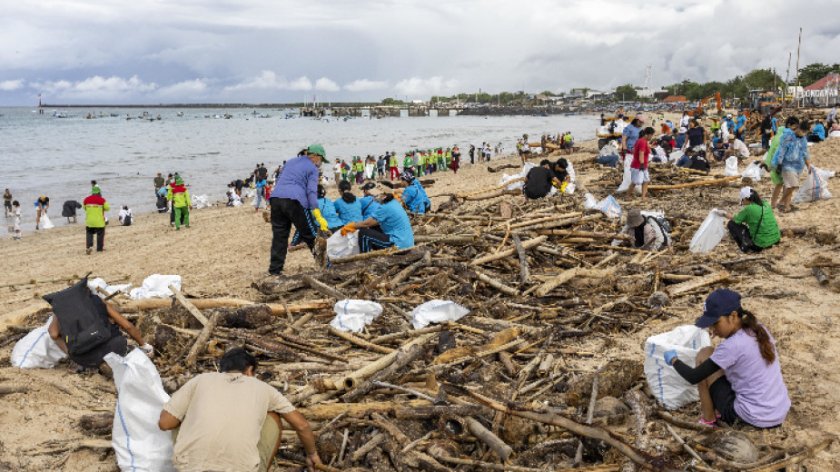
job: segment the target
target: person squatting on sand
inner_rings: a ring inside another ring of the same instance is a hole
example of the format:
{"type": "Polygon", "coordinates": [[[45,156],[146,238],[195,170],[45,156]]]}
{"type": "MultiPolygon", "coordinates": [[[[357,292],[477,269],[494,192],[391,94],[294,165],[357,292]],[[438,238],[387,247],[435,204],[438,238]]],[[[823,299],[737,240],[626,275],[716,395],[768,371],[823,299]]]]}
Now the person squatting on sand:
{"type": "Polygon", "coordinates": [[[783,423],[790,408],[791,402],[783,379],[775,341],[765,326],[759,322],[754,314],[742,307],[740,293],[725,288],[715,290],[706,298],[703,314],[694,322],[698,328],[709,328],[713,335],[723,340],[716,348],[706,347],[700,350],[696,359],[697,368],[692,368],[678,359],[676,351],[670,350],[664,353],[665,362],[673,367],[689,383],[698,385],[701,407],[700,423],[712,427],[721,422],[731,425],[743,423],[759,428],[774,428],[783,423]]]}
{"type": "Polygon", "coordinates": [[[295,430],[306,453],[306,462],[309,472],[315,472],[317,466],[322,464],[316,448],[315,437],[307,420],[278,390],[256,378],[257,360],[243,348],[234,348],[227,351],[219,361],[219,371],[200,374],[190,380],[173,394],[160,413],[158,427],[163,431],[173,431],[174,449],[173,463],[179,471],[223,471],[262,472],[270,469],[282,438],[282,418],[295,430]]]}

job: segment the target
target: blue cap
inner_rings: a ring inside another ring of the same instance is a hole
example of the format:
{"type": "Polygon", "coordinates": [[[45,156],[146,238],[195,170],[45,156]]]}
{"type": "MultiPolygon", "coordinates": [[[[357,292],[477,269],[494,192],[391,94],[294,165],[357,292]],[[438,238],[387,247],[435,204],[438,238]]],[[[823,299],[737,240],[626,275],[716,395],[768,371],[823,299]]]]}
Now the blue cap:
{"type": "Polygon", "coordinates": [[[726,316],[735,311],[741,309],[741,296],[737,292],[725,288],[715,290],[709,295],[704,303],[704,311],[702,316],[696,319],[695,326],[702,328],[708,328],[717,322],[722,316],[726,316]]]}

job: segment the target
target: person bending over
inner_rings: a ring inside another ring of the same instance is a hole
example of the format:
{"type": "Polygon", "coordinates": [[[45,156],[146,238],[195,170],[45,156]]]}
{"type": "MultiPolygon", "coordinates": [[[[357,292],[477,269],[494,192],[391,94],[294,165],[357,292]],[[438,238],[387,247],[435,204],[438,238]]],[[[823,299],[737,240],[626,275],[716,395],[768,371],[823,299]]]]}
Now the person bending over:
{"type": "Polygon", "coordinates": [[[358,230],[360,252],[367,252],[395,246],[401,249],[412,247],[414,243],[414,235],[408,215],[399,200],[392,194],[385,194],[382,198],[381,205],[371,217],[359,222],[346,224],[341,230],[342,237],[357,230],[358,230]],[[382,231],[373,229],[378,226],[382,231]]]}

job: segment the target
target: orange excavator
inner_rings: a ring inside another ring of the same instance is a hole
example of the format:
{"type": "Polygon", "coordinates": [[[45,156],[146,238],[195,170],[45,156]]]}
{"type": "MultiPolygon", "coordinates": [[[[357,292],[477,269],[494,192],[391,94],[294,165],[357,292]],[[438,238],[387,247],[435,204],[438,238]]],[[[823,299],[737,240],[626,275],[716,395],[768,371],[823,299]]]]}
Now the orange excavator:
{"type": "Polygon", "coordinates": [[[715,92],[714,94],[707,97],[702,98],[697,108],[694,110],[693,115],[697,117],[704,115],[706,113],[706,109],[711,99],[714,98],[715,100],[717,114],[720,115],[723,113],[722,105],[722,101],[720,92],[715,92]]]}

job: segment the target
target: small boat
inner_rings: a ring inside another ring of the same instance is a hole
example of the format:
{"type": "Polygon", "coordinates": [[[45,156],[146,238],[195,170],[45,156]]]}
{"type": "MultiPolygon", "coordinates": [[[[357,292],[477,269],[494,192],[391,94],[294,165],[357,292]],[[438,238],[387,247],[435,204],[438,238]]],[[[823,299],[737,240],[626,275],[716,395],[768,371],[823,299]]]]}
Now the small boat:
{"type": "Polygon", "coordinates": [[[178,111],[180,112],[177,112],[176,116],[181,117],[185,116],[183,111],[178,111]]]}

